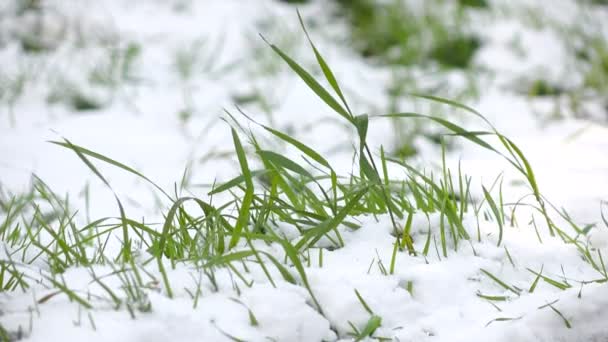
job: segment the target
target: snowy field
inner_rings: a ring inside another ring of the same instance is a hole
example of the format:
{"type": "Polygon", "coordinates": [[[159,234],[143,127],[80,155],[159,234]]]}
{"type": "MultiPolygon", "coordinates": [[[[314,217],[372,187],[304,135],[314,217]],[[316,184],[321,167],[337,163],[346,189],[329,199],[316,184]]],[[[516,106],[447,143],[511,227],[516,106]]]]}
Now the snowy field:
{"type": "Polygon", "coordinates": [[[0,2],[0,341],[608,341],[608,274],[604,260],[608,255],[608,3],[599,0],[577,1],[506,0],[470,1],[408,0],[321,0],[299,1],[259,0],[4,0],[0,2]],[[461,39],[471,54],[452,43],[461,39]]]}

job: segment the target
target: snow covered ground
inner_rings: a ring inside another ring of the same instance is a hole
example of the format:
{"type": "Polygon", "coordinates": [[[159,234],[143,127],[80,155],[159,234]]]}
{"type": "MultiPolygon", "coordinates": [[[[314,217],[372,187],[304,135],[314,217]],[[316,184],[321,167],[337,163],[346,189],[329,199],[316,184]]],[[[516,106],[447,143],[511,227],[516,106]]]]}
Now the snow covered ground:
{"type": "MultiPolygon", "coordinates": [[[[431,241],[429,254],[413,256],[404,251],[392,258],[394,239],[389,214],[354,217],[361,229],[338,226],[345,246],[334,250],[324,238],[304,253],[305,277],[299,272],[278,243],[253,242],[257,250],[273,256],[289,270],[296,281],[290,284],[270,261],[267,270],[252,262],[217,268],[211,276],[194,262],[163,263],[172,288],[168,290],[158,263],[137,264],[145,283],[130,297],[132,308],[116,308],[107,288],[124,295],[126,284],[115,263],[71,267],[48,279],[52,261],[40,258],[20,269],[30,277],[29,288],[0,292],[0,325],[12,340],[175,341],[346,341],[379,316],[382,324],[365,338],[404,341],[608,341],[608,289],[602,255],[608,255],[608,205],[608,137],[607,96],[584,99],[578,118],[565,97],[531,97],[521,90],[527,78],[544,78],[568,88],[579,85],[582,77],[572,59],[573,45],[582,44],[554,27],[572,25],[608,36],[608,7],[584,5],[566,0],[553,2],[519,1],[491,1],[493,11],[471,10],[471,29],[485,41],[468,73],[421,70],[421,75],[456,87],[472,77],[479,95],[465,101],[520,147],[533,167],[541,194],[559,210],[565,209],[572,221],[588,230],[576,236],[577,245],[549,235],[544,219],[529,207],[518,207],[516,228],[506,224],[501,242],[496,222],[490,214],[466,212],[462,224],[472,237],[444,256],[438,241],[431,241]],[[91,304],[91,308],[67,296],[64,285],[91,304]],[[597,267],[582,259],[586,247],[597,267]],[[552,22],[543,26],[529,23],[545,19],[552,22]],[[543,16],[534,17],[534,8],[542,8],[543,16]],[[393,260],[395,272],[386,272],[393,260]]],[[[5,195],[28,192],[34,173],[61,197],[68,193],[70,206],[78,211],[75,221],[82,225],[98,218],[121,216],[113,193],[73,151],[47,142],[67,140],[133,167],[171,194],[175,192],[209,201],[210,184],[224,182],[241,173],[225,111],[258,134],[262,130],[237,113],[236,103],[255,120],[287,133],[325,155],[340,176],[353,172],[352,146],[358,141],[355,132],[346,130],[331,110],[279,59],[258,33],[322,77],[292,5],[273,0],[70,1],[44,0],[43,45],[50,51],[24,53],[24,44],[40,19],[35,12],[14,16],[18,1],[4,1],[0,6],[0,187],[5,195]]],[[[343,19],[332,15],[330,1],[318,0],[298,7],[313,39],[337,77],[355,113],[386,114],[386,87],[396,70],[360,57],[344,39],[347,29],[343,19]]],[[[447,152],[446,163],[453,172],[460,165],[471,178],[472,197],[479,202],[484,198],[482,184],[498,197],[498,186],[490,187],[501,173],[503,203],[513,203],[531,192],[521,176],[500,157],[462,139],[447,152]]],[[[145,222],[162,222],[170,204],[147,182],[119,168],[96,161],[96,166],[120,199],[127,217],[145,222]]],[[[411,232],[416,251],[424,251],[428,232],[438,230],[444,217],[435,213],[414,215],[411,232]]],[[[395,144],[389,120],[371,119],[367,140],[377,149],[395,144]]],[[[416,163],[430,169],[441,167],[441,150],[426,139],[416,139],[416,163]]],[[[39,249],[16,249],[5,235],[0,243],[0,261],[30,260],[39,249]]],[[[473,131],[488,128],[476,117],[441,105],[448,118],[473,131]]],[[[401,111],[437,111],[426,102],[405,96],[397,102],[401,111]]],[[[265,136],[262,143],[296,159],[300,153],[265,136]]],[[[294,244],[301,239],[297,230],[284,221],[276,227],[294,244]]],[[[571,233],[569,222],[550,208],[556,224],[571,233]]],[[[120,249],[121,237],[117,232],[109,241],[108,251],[120,249]]],[[[135,259],[143,263],[149,256],[143,247],[135,259]]],[[[9,271],[3,268],[0,277],[2,287],[9,271]]],[[[391,175],[398,178],[400,170],[390,168],[391,175]]],[[[222,204],[222,194],[212,200],[222,204]]],[[[441,92],[429,95],[449,97],[441,92]]]]}

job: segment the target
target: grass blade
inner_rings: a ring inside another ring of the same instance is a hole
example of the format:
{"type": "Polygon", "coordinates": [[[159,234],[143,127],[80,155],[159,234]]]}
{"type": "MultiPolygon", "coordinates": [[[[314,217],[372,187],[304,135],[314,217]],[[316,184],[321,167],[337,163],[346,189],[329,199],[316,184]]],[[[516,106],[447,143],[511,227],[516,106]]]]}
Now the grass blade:
{"type": "Polygon", "coordinates": [[[237,245],[240,239],[245,226],[248,224],[250,207],[253,199],[254,190],[251,172],[250,171],[245,153],[237,133],[233,127],[232,131],[233,141],[241,169],[242,174],[245,178],[246,190],[240,208],[238,217],[229,244],[229,249],[231,249],[237,245]]]}
{"type": "Polygon", "coordinates": [[[352,119],[349,114],[333,97],[315,78],[297,63],[276,46],[270,43],[262,36],[262,39],[269,44],[269,45],[290,67],[307,85],[311,90],[331,108],[351,123],[352,119]]]}

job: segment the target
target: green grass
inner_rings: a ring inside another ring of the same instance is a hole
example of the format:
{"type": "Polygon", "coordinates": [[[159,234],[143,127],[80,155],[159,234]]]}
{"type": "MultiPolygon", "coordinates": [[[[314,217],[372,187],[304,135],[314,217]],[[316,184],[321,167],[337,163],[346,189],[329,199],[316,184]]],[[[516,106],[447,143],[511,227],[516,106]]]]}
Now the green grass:
{"type": "MultiPolygon", "coordinates": [[[[239,162],[230,181],[210,187],[206,198],[182,197],[164,190],[140,172],[120,162],[66,140],[52,142],[76,155],[83,163],[115,196],[118,216],[95,219],[80,224],[68,198],[57,195],[40,179],[34,177],[30,191],[20,194],[0,193],[0,239],[10,247],[9,259],[0,260],[0,288],[4,292],[26,291],[38,279],[55,292],[39,300],[42,304],[56,296],[64,296],[85,311],[109,304],[133,317],[155,310],[146,293],[157,289],[171,299],[184,284],[172,283],[171,273],[179,263],[189,265],[218,292],[217,273],[226,272],[232,277],[235,290],[253,285],[250,269],[259,269],[272,286],[285,282],[301,286],[310,294],[312,307],[324,316],[323,307],[308,279],[306,265],[311,265],[311,257],[318,256],[318,264],[322,265],[321,238],[330,241],[330,251],[344,247],[343,231],[359,229],[358,217],[383,215],[391,223],[394,240],[389,267],[385,267],[380,258],[377,264],[382,274],[391,275],[399,266],[397,256],[412,257],[446,259],[461,249],[472,247],[471,241],[485,239],[465,223],[466,214],[494,218],[498,246],[507,233],[506,214],[516,210],[503,202],[502,187],[496,197],[494,186],[484,189],[484,201],[475,204],[471,195],[471,179],[460,171],[450,170],[445,161],[445,137],[455,137],[501,156],[527,183],[532,200],[529,204],[545,224],[542,231],[578,248],[582,261],[598,271],[598,278],[589,282],[604,282],[608,279],[601,254],[590,250],[583,239],[588,230],[575,225],[563,227],[556,223],[552,206],[542,195],[532,167],[519,147],[496,129],[476,110],[455,101],[430,95],[417,95],[420,99],[451,107],[485,123],[486,131],[470,131],[440,116],[406,112],[361,114],[352,106],[330,66],[308,35],[300,18],[304,34],[322,75],[316,77],[278,46],[269,42],[269,49],[297,75],[337,118],[347,124],[355,140],[352,153],[354,162],[352,174],[338,174],[328,159],[314,148],[272,127],[258,124],[247,117],[226,113],[226,121],[231,123],[233,157],[239,162]],[[441,130],[439,140],[443,149],[442,160],[430,161],[442,166],[425,168],[385,155],[383,146],[374,145],[366,135],[370,126],[381,120],[420,121],[435,125],[441,130]],[[155,223],[129,217],[118,195],[98,168],[98,164],[108,164],[152,184],[168,205],[162,214],[163,220],[155,223]],[[62,274],[71,267],[85,267],[106,295],[99,297],[72,288],[62,274]],[[439,227],[429,227],[424,239],[414,241],[411,234],[412,216],[437,214],[441,217],[439,227]],[[301,159],[273,151],[269,146],[272,139],[287,144],[299,151],[301,159]],[[299,233],[299,240],[287,240],[276,228],[279,222],[294,227],[299,233]],[[49,265],[48,270],[31,272],[30,265],[40,259],[49,265]],[[101,275],[94,273],[97,265],[110,265],[112,273],[101,275]],[[118,277],[120,288],[111,287],[103,280],[108,276],[118,277]],[[120,249],[107,248],[109,241],[120,240],[120,249]],[[264,139],[252,129],[244,129],[255,125],[262,129],[264,139]],[[400,176],[396,178],[387,166],[399,168],[400,176]],[[228,200],[219,203],[214,199],[222,195],[228,200]],[[273,250],[259,246],[276,246],[273,250]]],[[[358,340],[374,336],[382,321],[357,290],[354,295],[371,317],[364,326],[351,325],[353,337],[358,340]]],[[[480,269],[484,282],[517,296],[522,291],[487,270],[480,269]]],[[[563,282],[530,269],[531,274],[560,290],[568,288],[563,282]]],[[[203,290],[199,279],[189,292],[195,308],[203,290]]],[[[498,301],[499,296],[477,294],[481,299],[498,301]]],[[[252,326],[257,321],[250,310],[252,326]]],[[[410,293],[415,284],[407,283],[410,293]]],[[[562,219],[568,215],[557,211],[562,219]]]]}
{"type": "Polygon", "coordinates": [[[608,37],[591,37],[588,46],[588,50],[582,55],[580,57],[588,66],[588,70],[585,76],[584,85],[596,91],[601,94],[605,94],[608,89],[608,37]]]}
{"type": "Polygon", "coordinates": [[[563,94],[566,90],[560,86],[552,83],[548,81],[542,79],[538,79],[533,81],[529,87],[528,95],[532,97],[536,97],[557,96],[563,94]]]}
{"type": "Polygon", "coordinates": [[[570,61],[574,66],[575,72],[581,75],[582,82],[566,93],[570,97],[572,110],[579,116],[583,117],[587,116],[579,107],[586,102],[600,100],[605,106],[608,105],[608,74],[608,38],[605,33],[605,24],[591,16],[590,12],[585,11],[583,7],[581,16],[584,20],[586,26],[582,26],[581,21],[568,25],[553,24],[553,29],[561,34],[564,46],[568,49],[570,61]]]}
{"type": "Polygon", "coordinates": [[[485,0],[458,0],[458,3],[462,6],[466,6],[474,8],[486,9],[490,7],[489,3],[485,0]]]}
{"type": "MultiPolygon", "coordinates": [[[[22,51],[27,54],[42,54],[50,52],[56,49],[66,39],[68,24],[64,17],[56,15],[56,13],[41,4],[41,1],[33,0],[21,0],[19,1],[11,1],[14,6],[12,11],[6,11],[2,14],[10,15],[18,18],[27,15],[31,20],[22,22],[25,29],[16,34],[22,51]],[[51,21],[51,26],[47,23],[51,21]]],[[[10,10],[11,6],[6,7],[10,10]]]]}
{"type": "MultiPolygon", "coordinates": [[[[423,65],[430,61],[434,61],[447,68],[465,69],[469,66],[474,55],[481,45],[480,39],[466,32],[468,21],[464,8],[449,9],[442,2],[432,1],[426,2],[422,11],[404,1],[390,1],[383,3],[370,0],[362,0],[346,1],[338,0],[340,11],[344,13],[350,25],[353,43],[364,57],[375,57],[387,62],[406,66],[417,65],[423,65]]],[[[474,4],[463,1],[465,6],[482,5],[481,3],[474,4]]]]}

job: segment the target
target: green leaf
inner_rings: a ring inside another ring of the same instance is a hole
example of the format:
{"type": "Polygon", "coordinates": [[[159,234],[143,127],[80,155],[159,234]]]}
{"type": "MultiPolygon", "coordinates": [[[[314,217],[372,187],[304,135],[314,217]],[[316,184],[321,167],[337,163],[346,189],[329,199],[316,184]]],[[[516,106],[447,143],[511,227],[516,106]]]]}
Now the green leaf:
{"type": "Polygon", "coordinates": [[[276,166],[281,168],[290,170],[299,174],[307,178],[312,179],[314,178],[310,173],[298,164],[286,157],[277,153],[270,151],[261,150],[257,152],[264,160],[272,163],[276,166]]]}
{"type": "Polygon", "coordinates": [[[93,307],[88,301],[81,297],[77,295],[75,291],[70,289],[66,286],[64,281],[60,282],[53,278],[48,276],[45,276],[46,279],[50,281],[53,285],[55,287],[62,292],[67,295],[70,301],[74,301],[81,305],[87,309],[92,309],[93,307]]]}
{"type": "Polygon", "coordinates": [[[517,295],[519,295],[519,291],[516,289],[508,285],[495,276],[489,272],[483,269],[480,269],[481,273],[482,272],[497,283],[499,285],[505,289],[517,295]]]}
{"type": "Polygon", "coordinates": [[[542,272],[544,267],[542,264],[540,272],[537,275],[535,279],[531,285],[529,289],[529,293],[533,293],[534,292],[537,285],[541,277],[542,272]]]}
{"type": "Polygon", "coordinates": [[[364,154],[360,154],[360,164],[361,170],[366,177],[375,184],[381,184],[381,180],[377,172],[373,168],[367,158],[364,154]]]}
{"type": "Polygon", "coordinates": [[[458,108],[462,109],[479,117],[491,127],[494,128],[489,121],[480,113],[474,109],[461,103],[452,100],[434,96],[430,95],[421,94],[415,93],[410,93],[411,96],[422,98],[441,103],[446,104],[458,108]]]}
{"type": "Polygon", "coordinates": [[[495,217],[499,227],[499,235],[497,243],[497,246],[501,246],[500,245],[502,241],[503,233],[503,219],[497,206],[490,194],[484,186],[482,186],[482,188],[485,197],[490,206],[491,209],[495,217]]]}
{"type": "Polygon", "coordinates": [[[359,336],[357,337],[355,341],[360,341],[367,337],[371,337],[376,330],[381,326],[382,319],[381,317],[376,315],[372,315],[363,330],[361,331],[359,336]]]}
{"type": "Polygon", "coordinates": [[[373,315],[374,313],[366,302],[362,297],[358,291],[359,290],[355,289],[355,293],[358,299],[364,308],[369,314],[373,315]]]}
{"type": "Polygon", "coordinates": [[[262,37],[269,45],[290,67],[307,85],[312,91],[330,107],[340,115],[352,123],[352,119],[349,114],[333,97],[321,84],[316,81],[314,77],[277,47],[273,44],[269,43],[262,37]]]}
{"type": "Polygon", "coordinates": [[[263,254],[267,256],[268,258],[275,266],[279,271],[284,279],[286,281],[292,284],[297,284],[296,280],[295,279],[285,266],[278,261],[274,256],[266,252],[260,252],[263,254]]]}
{"type": "Polygon", "coordinates": [[[297,12],[299,21],[304,32],[313,50],[318,63],[322,70],[326,79],[336,93],[340,98],[342,102],[351,116],[352,114],[346,100],[332,71],[312,41],[307,31],[301,16],[299,10],[297,12]]]}
{"type": "Polygon", "coordinates": [[[143,178],[153,185],[169,198],[170,198],[163,190],[143,175],[125,165],[99,154],[81,147],[73,144],[68,140],[64,138],[65,142],[56,142],[52,141],[50,142],[73,150],[77,155],[93,173],[101,179],[102,181],[113,193],[120,211],[123,230],[123,246],[120,253],[121,253],[124,262],[130,261],[131,255],[131,247],[128,232],[128,227],[126,221],[126,215],[122,204],[118,196],[114,191],[109,183],[91,161],[86,157],[87,155],[106,162],[121,168],[139,176],[143,178]]]}
{"type": "Polygon", "coordinates": [[[536,275],[542,279],[547,283],[561,290],[565,290],[570,288],[573,287],[569,284],[564,282],[557,281],[534,271],[528,268],[527,269],[528,271],[536,275]]]}
{"type": "MultiPolygon", "coordinates": [[[[240,175],[212,189],[207,195],[212,195],[223,192],[241,184],[247,179],[244,175],[240,175]]],[[[251,177],[258,177],[266,174],[270,171],[266,170],[255,170],[251,172],[251,177]]]]}
{"type": "Polygon", "coordinates": [[[104,183],[109,185],[105,179],[97,170],[91,163],[82,158],[82,155],[86,155],[93,158],[97,159],[112,165],[118,167],[139,177],[145,180],[156,188],[162,193],[169,198],[171,198],[165,191],[152,181],[148,178],[139,172],[128,166],[98,153],[72,143],[68,140],[64,139],[65,142],[49,141],[50,143],[54,144],[73,150],[91,169],[104,183]]]}
{"type": "Polygon", "coordinates": [[[253,185],[251,172],[249,168],[245,152],[237,133],[234,128],[231,131],[235,148],[240,166],[241,166],[241,172],[245,178],[246,188],[249,189],[253,189],[253,185]]]}
{"type": "Polygon", "coordinates": [[[522,316],[518,316],[520,317],[502,317],[496,318],[490,321],[485,325],[486,327],[490,325],[491,323],[496,322],[501,322],[508,321],[519,320],[524,317],[522,316]]]}
{"type": "Polygon", "coordinates": [[[354,121],[354,125],[356,126],[360,141],[360,148],[362,149],[365,144],[366,140],[369,122],[369,119],[367,115],[360,115],[355,117],[354,121]]]}
{"type": "Polygon", "coordinates": [[[245,226],[248,224],[250,207],[253,199],[254,190],[251,172],[248,166],[246,155],[236,131],[232,128],[233,141],[243,176],[245,177],[246,190],[239,210],[239,214],[229,244],[229,249],[231,249],[237,245],[240,239],[245,226]]]}
{"type": "Polygon", "coordinates": [[[234,252],[216,257],[211,259],[206,263],[205,262],[204,267],[209,267],[219,265],[223,265],[235,261],[239,261],[244,260],[249,257],[255,254],[253,250],[247,250],[245,251],[240,251],[234,252]]]}
{"type": "Polygon", "coordinates": [[[328,169],[332,169],[328,161],[324,158],[318,153],[309,147],[293,138],[283,133],[266,126],[261,125],[263,128],[284,141],[290,144],[298,149],[306,155],[320,164],[328,168],[328,169]]]}
{"type": "Polygon", "coordinates": [[[392,114],[381,115],[381,117],[390,117],[395,118],[399,117],[404,118],[422,118],[431,120],[436,122],[458,135],[463,137],[487,149],[499,153],[496,149],[486,142],[477,137],[483,135],[490,135],[494,133],[488,132],[472,132],[465,129],[451,122],[441,118],[432,116],[414,113],[396,113],[392,114]]]}

